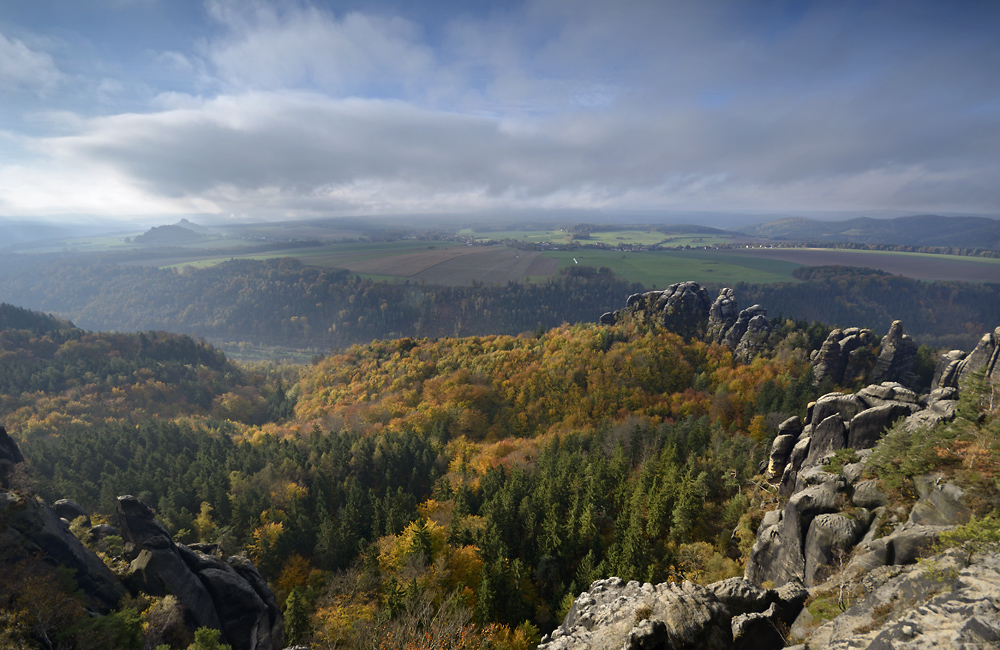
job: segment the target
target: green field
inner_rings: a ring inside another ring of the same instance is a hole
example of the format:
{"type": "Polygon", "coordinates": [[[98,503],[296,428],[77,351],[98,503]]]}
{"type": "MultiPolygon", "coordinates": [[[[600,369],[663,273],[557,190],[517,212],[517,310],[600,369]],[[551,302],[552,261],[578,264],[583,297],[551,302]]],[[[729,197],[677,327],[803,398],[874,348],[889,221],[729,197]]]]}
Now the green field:
{"type": "Polygon", "coordinates": [[[458,235],[474,237],[478,241],[498,241],[511,240],[536,244],[547,243],[555,245],[568,245],[574,242],[582,246],[589,244],[604,244],[612,246],[627,245],[649,246],[660,245],[672,247],[689,245],[693,247],[710,246],[734,241],[733,237],[722,235],[690,233],[666,233],[655,230],[628,229],[592,232],[585,238],[578,236],[574,238],[574,234],[566,230],[536,230],[476,231],[466,229],[458,232],[458,235]]]}
{"type": "Polygon", "coordinates": [[[560,270],[578,264],[597,268],[606,267],[619,276],[642,284],[648,288],[664,288],[674,283],[691,280],[703,283],[718,283],[731,284],[739,281],[761,283],[796,281],[791,274],[800,264],[775,260],[738,256],[715,251],[694,250],[688,251],[646,251],[631,253],[596,250],[578,250],[574,251],[546,251],[542,256],[558,258],[560,270]]]}

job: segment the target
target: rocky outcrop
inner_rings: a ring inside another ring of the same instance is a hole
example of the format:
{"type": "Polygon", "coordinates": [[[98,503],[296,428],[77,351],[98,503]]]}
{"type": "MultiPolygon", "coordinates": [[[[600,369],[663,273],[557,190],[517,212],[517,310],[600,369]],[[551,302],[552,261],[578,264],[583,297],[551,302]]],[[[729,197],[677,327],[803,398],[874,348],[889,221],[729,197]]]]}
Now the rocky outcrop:
{"type": "Polygon", "coordinates": [[[967,354],[960,350],[952,350],[941,357],[935,370],[933,387],[951,387],[960,389],[967,386],[973,375],[982,371],[986,380],[995,384],[1000,383],[1000,326],[992,332],[985,334],[971,353],[967,354]]]}
{"type": "Polygon", "coordinates": [[[723,288],[709,310],[708,333],[709,340],[716,343],[722,343],[726,334],[736,322],[739,315],[738,304],[735,293],[731,288],[723,288]]]}
{"type": "Polygon", "coordinates": [[[237,650],[278,650],[284,646],[283,623],[276,599],[251,562],[243,558],[233,557],[226,560],[175,543],[147,506],[135,497],[126,495],[118,498],[117,510],[123,538],[126,542],[126,556],[131,562],[127,583],[134,589],[158,596],[173,594],[181,604],[189,627],[209,627],[222,630],[222,641],[231,645],[237,650]]]}
{"type": "Polygon", "coordinates": [[[561,626],[543,639],[539,649],[552,650],[646,649],[654,648],[722,650],[731,648],[766,649],[784,647],[785,639],[782,633],[800,612],[807,591],[793,582],[780,589],[763,589],[737,577],[702,587],[686,581],[682,584],[642,584],[610,578],[595,582],[576,599],[561,626]]]}
{"type": "Polygon", "coordinates": [[[781,477],[793,449],[803,429],[800,418],[796,415],[782,422],[778,428],[778,434],[773,442],[765,475],[766,480],[773,480],[781,477]]]}
{"type": "Polygon", "coordinates": [[[612,322],[629,321],[652,324],[663,327],[686,338],[702,338],[705,334],[711,304],[706,290],[694,282],[684,282],[671,285],[664,291],[652,291],[632,295],[627,299],[625,308],[609,317],[602,317],[602,323],[606,318],[612,322]]]}
{"type": "Polygon", "coordinates": [[[11,479],[16,465],[24,462],[24,458],[15,442],[8,435],[4,427],[0,426],[0,488],[8,490],[11,486],[11,479]]]}
{"type": "Polygon", "coordinates": [[[757,304],[740,312],[734,290],[724,287],[710,309],[707,330],[707,341],[724,344],[732,350],[737,361],[747,363],[766,349],[771,329],[771,324],[767,317],[767,310],[757,304]]]}
{"type": "Polygon", "coordinates": [[[732,350],[737,360],[741,362],[748,362],[766,349],[771,331],[771,324],[767,317],[767,310],[758,305],[739,311],[735,293],[729,288],[722,289],[717,299],[710,304],[706,289],[694,282],[685,282],[672,285],[663,291],[652,291],[628,297],[625,308],[617,312],[608,312],[602,315],[599,322],[606,325],[627,321],[656,324],[677,333],[686,338],[703,338],[707,341],[724,344],[732,350]]]}
{"type": "Polygon", "coordinates": [[[779,491],[787,497],[796,489],[798,473],[802,470],[817,465],[830,453],[845,448],[860,450],[874,447],[885,431],[899,419],[906,418],[908,428],[953,418],[957,395],[953,389],[940,389],[922,397],[897,382],[885,382],[878,385],[871,385],[853,394],[835,392],[824,395],[808,406],[806,424],[794,438],[785,437],[790,433],[779,428],[778,435],[773,444],[766,478],[771,481],[780,477],[779,491]],[[776,473],[780,466],[781,474],[776,473]]]}
{"type": "Polygon", "coordinates": [[[888,502],[873,480],[862,480],[863,460],[896,420],[905,419],[904,426],[911,428],[953,417],[958,394],[954,388],[937,389],[922,397],[895,381],[866,387],[854,394],[829,393],[808,406],[805,426],[791,418],[781,424],[771,450],[766,478],[771,481],[779,480],[778,492],[789,497],[785,507],[765,515],[745,571],[745,578],[758,584],[769,580],[778,585],[797,578],[809,586],[820,583],[835,569],[840,569],[851,556],[856,570],[870,570],[878,566],[910,563],[934,542],[943,527],[967,520],[970,511],[962,504],[963,492],[956,486],[925,479],[916,481],[920,498],[905,524],[884,508],[888,502]],[[855,449],[862,461],[846,465],[838,475],[822,470],[822,466],[838,449],[855,449]],[[877,539],[877,534],[895,527],[892,533],[877,539]]]}
{"type": "Polygon", "coordinates": [[[922,565],[876,569],[863,578],[861,597],[841,615],[811,631],[802,621],[797,621],[791,630],[810,634],[804,648],[824,648],[830,650],[902,648],[996,648],[1000,642],[1000,554],[993,552],[978,555],[949,551],[922,565]]]}
{"type": "Polygon", "coordinates": [[[903,332],[903,323],[897,319],[892,324],[888,332],[881,342],[879,356],[870,378],[873,383],[890,382],[896,382],[911,388],[917,388],[919,381],[913,370],[915,366],[918,346],[910,337],[903,332]]]}
{"type": "Polygon", "coordinates": [[[0,495],[0,557],[3,563],[13,564],[23,560],[39,559],[53,566],[65,567],[71,571],[89,609],[96,612],[106,612],[114,608],[127,593],[123,586],[99,558],[91,552],[69,531],[68,524],[40,499],[17,491],[2,491],[0,495]]]}
{"type": "Polygon", "coordinates": [[[820,584],[835,570],[855,575],[866,573],[880,566],[908,564],[927,554],[943,530],[968,520],[970,512],[964,503],[965,495],[961,488],[935,477],[926,477],[918,482],[920,497],[905,522],[898,513],[886,511],[887,498],[879,490],[875,481],[861,480],[863,461],[843,467],[840,473],[834,474],[815,467],[801,471],[795,490],[784,507],[765,516],[745,570],[745,579],[758,584],[769,581],[779,586],[793,580],[801,580],[808,588],[820,584]]]}
{"type": "Polygon", "coordinates": [[[828,336],[819,350],[815,350],[810,357],[814,378],[814,384],[818,386],[824,382],[828,381],[838,385],[848,385],[868,376],[876,361],[875,349],[877,344],[874,334],[869,329],[849,328],[844,330],[834,329],[828,336]]]}

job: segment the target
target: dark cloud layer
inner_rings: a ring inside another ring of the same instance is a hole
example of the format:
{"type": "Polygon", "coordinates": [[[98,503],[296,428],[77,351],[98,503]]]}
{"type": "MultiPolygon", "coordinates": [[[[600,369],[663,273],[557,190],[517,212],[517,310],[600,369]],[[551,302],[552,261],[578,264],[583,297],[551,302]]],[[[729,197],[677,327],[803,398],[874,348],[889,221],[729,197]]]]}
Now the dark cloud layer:
{"type": "MultiPolygon", "coordinates": [[[[69,134],[27,138],[8,133],[29,155],[7,176],[37,189],[23,194],[0,179],[0,212],[45,210],[45,185],[58,177],[74,186],[107,183],[108,214],[135,211],[145,200],[153,210],[248,212],[269,216],[363,212],[447,211],[516,208],[725,209],[765,210],[886,209],[998,212],[1000,205],[1000,60],[1000,5],[991,2],[623,3],[541,0],[514,6],[498,4],[476,14],[416,15],[385,5],[370,13],[317,5],[209,0],[204,11],[215,31],[190,50],[157,52],[149,60],[191,77],[187,90],[162,93],[142,110],[88,116],[76,109],[69,134]]],[[[45,68],[44,51],[18,55],[45,68]]],[[[89,189],[80,200],[86,208],[102,201],[89,189]]]]}

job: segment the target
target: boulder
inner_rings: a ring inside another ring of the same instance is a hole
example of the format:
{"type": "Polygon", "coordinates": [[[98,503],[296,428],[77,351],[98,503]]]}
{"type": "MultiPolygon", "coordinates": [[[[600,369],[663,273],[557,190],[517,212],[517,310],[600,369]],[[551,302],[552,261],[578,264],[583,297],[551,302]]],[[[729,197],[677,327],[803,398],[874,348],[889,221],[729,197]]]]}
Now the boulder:
{"type": "Polygon", "coordinates": [[[936,365],[932,381],[932,388],[947,387],[958,387],[958,378],[960,367],[960,363],[966,356],[965,352],[961,350],[952,350],[941,355],[936,365]]]}
{"type": "Polygon", "coordinates": [[[867,529],[867,522],[838,513],[817,515],[810,525],[803,550],[804,560],[804,585],[810,586],[820,583],[833,571],[840,569],[842,564],[846,565],[851,550],[867,529]]]}
{"type": "Polygon", "coordinates": [[[839,414],[844,422],[848,422],[856,415],[870,406],[855,394],[829,393],[816,400],[810,412],[809,422],[815,426],[833,414],[839,414]]]}
{"type": "Polygon", "coordinates": [[[276,596],[250,560],[240,556],[233,556],[228,558],[227,562],[254,590],[266,606],[271,627],[270,634],[273,641],[275,650],[281,647],[281,643],[284,637],[284,627],[280,609],[276,596]]]}
{"type": "Polygon", "coordinates": [[[71,522],[80,517],[85,517],[85,525],[89,527],[91,523],[88,513],[77,503],[68,499],[59,499],[52,504],[53,509],[59,517],[69,522],[71,522]]]}
{"type": "Polygon", "coordinates": [[[766,480],[772,480],[777,477],[780,477],[784,471],[788,459],[797,441],[797,435],[786,434],[777,436],[773,442],[769,458],[767,470],[765,476],[766,480]]]}
{"type": "Polygon", "coordinates": [[[886,381],[879,384],[871,384],[858,391],[856,395],[867,407],[871,407],[900,402],[912,404],[918,404],[920,400],[916,393],[897,382],[886,381]]]}
{"type": "Polygon", "coordinates": [[[872,448],[889,428],[899,419],[910,416],[917,407],[901,402],[889,403],[864,410],[851,419],[848,428],[847,447],[855,449],[865,449],[872,448]]]}
{"type": "Polygon", "coordinates": [[[1000,383],[1000,326],[993,332],[985,334],[972,352],[960,362],[958,368],[956,385],[960,390],[968,384],[973,374],[983,372],[988,382],[1000,383]]]}
{"type": "Polygon", "coordinates": [[[859,481],[854,487],[853,493],[851,497],[851,501],[855,506],[872,510],[888,504],[888,497],[878,489],[877,480],[869,479],[870,480],[859,481]]]}
{"type": "Polygon", "coordinates": [[[156,520],[152,511],[147,505],[137,498],[131,495],[124,495],[117,498],[116,509],[123,540],[132,544],[136,547],[142,547],[156,538],[161,538],[152,542],[158,548],[165,546],[172,548],[173,543],[166,528],[156,520]]]}
{"type": "MultiPolygon", "coordinates": [[[[222,630],[222,626],[212,597],[202,582],[190,569],[172,545],[165,545],[159,548],[147,547],[141,549],[135,559],[131,562],[127,581],[133,589],[155,596],[165,596],[170,594],[177,598],[184,611],[185,621],[192,630],[202,627],[222,630]]],[[[228,636],[223,635],[222,642],[229,642],[228,636]]]]}
{"type": "Polygon", "coordinates": [[[807,532],[814,518],[818,515],[837,512],[837,492],[845,486],[841,478],[809,487],[792,495],[785,507],[778,524],[760,532],[757,541],[752,549],[745,569],[744,578],[757,584],[770,581],[779,587],[795,579],[802,580],[805,572],[804,544],[807,532]]]}

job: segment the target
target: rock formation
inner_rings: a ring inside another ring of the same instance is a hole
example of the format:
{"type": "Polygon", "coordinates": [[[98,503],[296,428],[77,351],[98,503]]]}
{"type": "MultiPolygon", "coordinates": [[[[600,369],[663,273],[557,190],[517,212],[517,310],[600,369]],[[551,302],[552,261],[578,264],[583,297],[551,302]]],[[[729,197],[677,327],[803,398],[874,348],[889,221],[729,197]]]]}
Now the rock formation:
{"type": "Polygon", "coordinates": [[[652,291],[632,295],[627,299],[625,308],[613,316],[613,322],[628,320],[658,325],[687,338],[699,338],[705,334],[709,311],[711,304],[706,290],[694,282],[684,282],[671,285],[664,291],[652,291]]]}
{"type": "Polygon", "coordinates": [[[875,354],[876,340],[870,329],[849,328],[844,330],[836,329],[831,332],[819,350],[813,351],[811,359],[815,386],[828,380],[835,384],[842,385],[850,384],[861,378],[866,377],[875,363],[876,358],[875,354]]]}
{"type": "Polygon", "coordinates": [[[657,648],[713,650],[728,650],[732,648],[776,649],[784,646],[785,640],[782,630],[786,630],[798,614],[807,595],[800,584],[790,583],[779,589],[764,589],[736,577],[701,587],[686,581],[682,584],[640,584],[634,581],[626,583],[618,577],[596,581],[577,598],[561,626],[541,640],[540,650],[607,650],[657,648]]]}
{"type": "Polygon", "coordinates": [[[950,550],[924,565],[882,567],[869,572],[861,582],[862,596],[841,615],[814,629],[810,629],[807,611],[792,627],[792,635],[808,637],[807,648],[823,648],[831,650],[901,648],[997,648],[1000,642],[1000,554],[994,552],[971,556],[950,550]]]}
{"type": "Polygon", "coordinates": [[[84,546],[69,530],[68,525],[49,507],[41,499],[16,491],[2,491],[0,495],[0,554],[3,562],[12,564],[30,558],[39,558],[55,566],[65,567],[73,572],[75,581],[85,599],[88,608],[96,612],[105,613],[113,609],[126,594],[126,590],[101,560],[84,546]]]}
{"type": "Polygon", "coordinates": [[[830,453],[843,448],[862,450],[874,447],[886,430],[899,419],[906,418],[908,428],[931,424],[954,417],[957,393],[954,389],[938,389],[922,397],[896,382],[885,382],[878,385],[871,385],[854,394],[828,393],[809,405],[806,424],[800,429],[790,421],[781,428],[772,446],[767,476],[768,480],[777,480],[780,467],[780,492],[788,496],[796,489],[798,472],[818,464],[830,453]]]}
{"type": "Polygon", "coordinates": [[[888,333],[881,341],[879,357],[869,380],[877,384],[886,381],[894,381],[911,388],[917,388],[918,379],[913,370],[915,365],[918,346],[910,337],[903,332],[903,323],[897,319],[892,324],[888,333]]]}
{"type": "Polygon", "coordinates": [[[766,309],[758,305],[739,311],[735,294],[731,288],[723,288],[714,303],[709,303],[707,291],[696,282],[685,282],[672,285],[663,291],[652,291],[628,297],[625,308],[617,312],[608,312],[602,315],[599,322],[606,325],[628,320],[658,325],[677,333],[686,338],[703,338],[710,342],[724,344],[732,350],[738,361],[748,362],[766,349],[771,328],[766,309]]]}
{"type": "Polygon", "coordinates": [[[709,309],[708,338],[714,343],[722,343],[728,330],[735,324],[739,314],[738,303],[734,291],[729,288],[723,288],[715,301],[709,309]]]}
{"type": "Polygon", "coordinates": [[[1000,384],[1000,326],[992,332],[985,334],[972,352],[967,354],[960,350],[953,350],[942,356],[935,370],[933,388],[944,387],[961,388],[966,387],[974,374],[982,372],[988,381],[995,384],[1000,384]]]}
{"type": "Polygon", "coordinates": [[[16,444],[9,436],[4,427],[0,426],[0,488],[6,489],[10,488],[12,475],[16,465],[24,462],[24,458],[16,444]]]}
{"type": "Polygon", "coordinates": [[[127,581],[132,588],[156,596],[172,594],[180,601],[190,628],[209,627],[222,630],[222,641],[239,650],[280,650],[284,640],[283,623],[276,599],[253,565],[247,560],[235,556],[225,560],[175,543],[147,506],[133,496],[127,495],[118,498],[117,510],[123,538],[127,543],[126,554],[131,563],[127,581]]]}
{"type": "MultiPolygon", "coordinates": [[[[126,558],[131,561],[127,587],[157,596],[172,595],[180,602],[188,625],[192,630],[204,626],[222,630],[221,640],[237,650],[278,650],[284,647],[283,623],[275,596],[250,561],[236,556],[225,560],[175,543],[147,506],[134,497],[125,496],[118,499],[118,513],[122,537],[126,542],[126,558]]],[[[23,458],[16,444],[0,426],[0,541],[0,567],[30,560],[70,570],[89,610],[96,614],[106,613],[117,607],[128,591],[98,556],[85,547],[69,529],[69,522],[82,518],[85,525],[89,518],[85,510],[72,501],[61,499],[50,508],[39,498],[18,490],[9,489],[8,474],[23,458]]],[[[119,533],[114,527],[103,524],[89,529],[93,540],[119,533]]]]}
{"type": "Polygon", "coordinates": [[[887,499],[879,492],[874,481],[861,481],[863,462],[846,465],[838,475],[824,471],[821,466],[837,449],[852,448],[865,458],[895,420],[906,419],[907,428],[954,418],[957,390],[939,389],[922,397],[898,383],[886,382],[866,387],[855,394],[830,393],[809,405],[806,424],[802,426],[795,417],[782,423],[774,441],[765,478],[774,482],[780,478],[779,492],[790,497],[782,509],[766,513],[745,571],[745,578],[757,583],[770,581],[779,586],[789,580],[802,580],[807,587],[819,583],[854,551],[855,561],[867,568],[911,562],[919,550],[937,538],[941,526],[960,522],[968,513],[961,504],[962,492],[956,486],[917,482],[923,500],[914,507],[906,524],[891,521],[894,515],[885,511],[887,499]],[[876,530],[891,523],[901,525],[890,535],[875,539],[876,530]]]}

